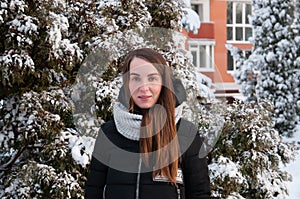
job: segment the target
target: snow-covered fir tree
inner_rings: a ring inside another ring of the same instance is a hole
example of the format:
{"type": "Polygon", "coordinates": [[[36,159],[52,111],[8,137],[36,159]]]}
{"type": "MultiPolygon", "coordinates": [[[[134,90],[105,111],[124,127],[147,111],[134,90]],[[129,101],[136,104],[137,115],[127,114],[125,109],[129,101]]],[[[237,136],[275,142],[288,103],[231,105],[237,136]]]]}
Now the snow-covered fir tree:
{"type": "Polygon", "coordinates": [[[41,1],[3,0],[0,5],[0,20],[1,28],[0,35],[1,39],[0,44],[0,97],[1,101],[0,112],[0,198],[80,198],[83,194],[84,176],[86,172],[85,168],[89,159],[85,152],[88,147],[84,145],[93,145],[93,140],[85,137],[79,137],[76,132],[71,130],[72,126],[72,104],[68,96],[68,87],[74,79],[74,73],[82,61],[85,53],[89,50],[84,43],[98,33],[97,18],[93,15],[96,11],[92,2],[62,1],[41,1]],[[86,140],[78,145],[79,139],[86,140]],[[81,156],[76,158],[75,154],[81,156]],[[77,162],[80,158],[81,164],[77,162]]]}
{"type": "Polygon", "coordinates": [[[246,101],[249,102],[256,101],[257,99],[255,91],[256,82],[257,74],[254,64],[252,60],[254,55],[250,55],[252,59],[248,59],[248,61],[244,56],[241,50],[238,49],[238,48],[228,44],[227,43],[226,47],[234,58],[236,62],[236,64],[235,62],[237,68],[233,75],[234,75],[235,82],[240,85],[241,85],[240,93],[244,96],[246,101]]]}
{"type": "Polygon", "coordinates": [[[296,96],[297,102],[297,107],[296,105],[297,113],[297,114],[300,119],[300,46],[299,48],[300,44],[300,1],[296,1],[296,0],[295,1],[294,7],[295,5],[294,20],[292,25],[292,29],[293,37],[296,47],[297,46],[299,47],[295,50],[296,56],[295,54],[296,58],[294,61],[295,68],[293,74],[290,78],[293,83],[294,84],[295,84],[293,92],[294,92],[294,96],[296,96]]]}
{"type": "Polygon", "coordinates": [[[274,106],[274,116],[275,126],[281,134],[286,134],[291,135],[293,132],[299,119],[299,112],[297,115],[297,104],[299,100],[299,37],[298,33],[299,29],[297,15],[295,11],[295,4],[294,0],[276,0],[272,1],[256,0],[252,0],[253,14],[250,19],[253,29],[253,36],[250,40],[253,44],[252,54],[247,59],[238,55],[233,47],[229,47],[234,56],[238,61],[238,68],[235,77],[238,83],[242,85],[242,92],[248,99],[248,101],[266,99],[271,101],[274,106]]]}
{"type": "MultiPolygon", "coordinates": [[[[279,133],[274,127],[274,122],[272,119],[272,104],[268,101],[261,101],[260,103],[254,102],[245,103],[241,102],[236,102],[225,107],[213,105],[212,109],[223,115],[225,121],[219,138],[214,148],[214,157],[209,167],[211,174],[213,195],[222,198],[238,198],[242,199],[247,198],[263,199],[270,198],[289,198],[287,184],[291,176],[280,168],[281,164],[286,164],[295,158],[295,149],[290,145],[283,142],[279,133]]],[[[208,115],[208,117],[214,117],[214,115],[208,115]]]]}

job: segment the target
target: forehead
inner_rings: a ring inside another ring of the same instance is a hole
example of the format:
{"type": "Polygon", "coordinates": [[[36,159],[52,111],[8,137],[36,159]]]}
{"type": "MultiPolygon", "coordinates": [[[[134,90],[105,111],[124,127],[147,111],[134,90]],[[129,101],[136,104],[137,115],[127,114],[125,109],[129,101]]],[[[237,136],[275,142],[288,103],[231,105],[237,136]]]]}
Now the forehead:
{"type": "Polygon", "coordinates": [[[158,71],[153,64],[143,59],[135,57],[135,59],[134,57],[130,63],[130,73],[144,74],[155,73],[159,73],[158,71]]]}

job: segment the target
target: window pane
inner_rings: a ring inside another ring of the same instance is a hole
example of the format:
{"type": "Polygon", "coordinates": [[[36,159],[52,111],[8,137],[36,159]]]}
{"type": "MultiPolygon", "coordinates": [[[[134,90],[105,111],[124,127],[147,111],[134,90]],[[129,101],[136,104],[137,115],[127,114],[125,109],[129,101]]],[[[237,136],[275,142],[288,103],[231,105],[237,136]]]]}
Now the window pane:
{"type": "Polygon", "coordinates": [[[227,40],[233,40],[233,36],[232,38],[233,35],[232,30],[234,29],[231,27],[227,27],[227,40]]]}
{"type": "Polygon", "coordinates": [[[195,51],[191,51],[191,53],[193,57],[193,65],[196,66],[197,66],[197,52],[195,51]]]}
{"type": "Polygon", "coordinates": [[[206,60],[208,55],[206,53],[206,46],[200,46],[200,68],[206,68],[207,67],[206,60]]]}
{"type": "Polygon", "coordinates": [[[240,2],[236,1],[228,1],[227,4],[227,40],[230,41],[249,41],[249,39],[252,35],[252,27],[250,26],[250,22],[248,16],[252,14],[252,7],[251,3],[240,2]]]}
{"type": "Polygon", "coordinates": [[[230,53],[231,52],[227,51],[227,69],[228,71],[232,71],[233,69],[233,58],[230,53]]]}
{"type": "Polygon", "coordinates": [[[200,21],[204,21],[204,12],[205,12],[203,8],[203,4],[199,4],[199,7],[198,11],[199,9],[199,14],[198,14],[200,18],[200,21]]]}
{"type": "Polygon", "coordinates": [[[245,38],[248,42],[249,41],[249,37],[253,36],[252,35],[252,28],[248,27],[246,27],[245,30],[245,35],[246,33],[245,38]]]}
{"type": "Polygon", "coordinates": [[[191,9],[193,10],[199,15],[200,21],[203,21],[204,10],[203,9],[203,4],[191,4],[191,9]]]}
{"type": "Polygon", "coordinates": [[[233,22],[232,17],[233,17],[232,10],[233,10],[232,7],[232,3],[233,2],[229,1],[227,3],[227,24],[232,24],[233,23],[232,20],[233,22]]]}
{"type": "Polygon", "coordinates": [[[239,41],[243,40],[243,28],[241,27],[236,27],[236,40],[239,41]]]}
{"type": "Polygon", "coordinates": [[[252,13],[251,8],[251,4],[246,4],[246,24],[250,24],[249,19],[248,20],[249,15],[253,14],[252,13]]]}
{"type": "Polygon", "coordinates": [[[242,22],[243,13],[242,15],[243,12],[243,4],[241,3],[236,3],[236,23],[237,23],[241,24],[242,22]]]}
{"type": "Polygon", "coordinates": [[[199,5],[197,4],[191,4],[191,6],[192,10],[194,10],[198,15],[199,13],[199,5]]]}
{"type": "Polygon", "coordinates": [[[209,46],[209,52],[210,50],[209,58],[209,62],[210,60],[209,65],[210,63],[209,68],[213,68],[214,63],[213,58],[213,46],[209,46]]]}

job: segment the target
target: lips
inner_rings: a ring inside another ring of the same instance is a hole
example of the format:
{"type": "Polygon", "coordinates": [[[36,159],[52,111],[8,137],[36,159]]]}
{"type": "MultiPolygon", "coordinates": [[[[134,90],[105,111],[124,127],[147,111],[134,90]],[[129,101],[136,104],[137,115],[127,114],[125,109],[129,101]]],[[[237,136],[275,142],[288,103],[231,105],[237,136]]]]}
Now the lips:
{"type": "Polygon", "coordinates": [[[139,99],[143,100],[147,100],[151,98],[153,96],[149,95],[151,96],[146,95],[148,96],[142,95],[144,96],[138,96],[139,99]]]}

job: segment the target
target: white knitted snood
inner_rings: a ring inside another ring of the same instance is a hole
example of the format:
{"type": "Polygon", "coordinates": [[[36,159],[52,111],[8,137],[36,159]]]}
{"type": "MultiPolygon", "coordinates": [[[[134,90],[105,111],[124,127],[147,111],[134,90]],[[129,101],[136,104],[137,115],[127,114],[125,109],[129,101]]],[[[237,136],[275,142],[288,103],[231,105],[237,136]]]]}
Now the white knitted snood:
{"type": "MultiPolygon", "coordinates": [[[[119,102],[116,102],[113,107],[113,111],[114,119],[118,132],[120,133],[125,137],[129,139],[138,141],[140,137],[140,130],[142,118],[142,115],[131,113],[128,110],[124,105],[119,102]]],[[[175,112],[176,122],[177,123],[182,116],[183,103],[175,108],[175,112]]]]}

